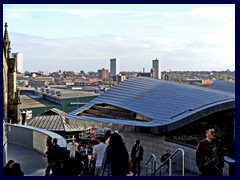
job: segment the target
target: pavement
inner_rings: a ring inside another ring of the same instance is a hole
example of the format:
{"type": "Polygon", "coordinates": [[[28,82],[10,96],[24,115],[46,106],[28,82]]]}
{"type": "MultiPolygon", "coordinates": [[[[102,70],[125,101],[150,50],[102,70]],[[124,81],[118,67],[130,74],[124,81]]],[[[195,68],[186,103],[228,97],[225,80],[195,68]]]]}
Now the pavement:
{"type": "MultiPolygon", "coordinates": [[[[37,151],[32,149],[25,146],[20,145],[11,143],[8,143],[7,148],[7,160],[13,159],[14,161],[20,163],[22,171],[24,172],[24,176],[45,176],[45,170],[47,166],[47,156],[46,156],[41,153],[37,151]]],[[[181,176],[182,174],[180,171],[176,172],[175,171],[171,173],[174,176],[181,176]]],[[[193,174],[189,172],[185,172],[185,176],[197,176],[197,174],[193,174]]],[[[144,171],[144,167],[142,167],[142,172],[140,176],[145,176],[144,171]]],[[[162,172],[162,176],[169,176],[167,172],[162,172]]],[[[130,176],[132,176],[132,174],[127,175],[130,176]]]]}
{"type": "Polygon", "coordinates": [[[7,160],[13,159],[14,161],[20,163],[22,171],[24,172],[24,176],[44,176],[45,174],[45,170],[47,166],[47,157],[41,153],[37,151],[27,147],[16,144],[10,143],[8,143],[7,148],[7,160]]]}

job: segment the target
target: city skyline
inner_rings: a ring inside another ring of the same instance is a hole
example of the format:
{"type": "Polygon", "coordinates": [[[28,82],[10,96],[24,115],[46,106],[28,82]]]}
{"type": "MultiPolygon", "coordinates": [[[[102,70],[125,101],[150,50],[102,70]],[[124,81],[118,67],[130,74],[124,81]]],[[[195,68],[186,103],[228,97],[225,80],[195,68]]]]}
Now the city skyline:
{"type": "Polygon", "coordinates": [[[235,70],[235,5],[228,4],[180,4],[176,5],[170,4],[156,4],[152,5],[148,4],[143,5],[137,4],[123,4],[119,5],[109,4],[104,5],[100,4],[59,5],[55,4],[39,5],[3,4],[3,23],[8,22],[8,27],[9,37],[11,42],[12,52],[21,52],[24,56],[24,71],[47,71],[70,70],[78,72],[81,70],[87,71],[96,71],[102,68],[110,69],[110,65],[109,60],[113,58],[120,59],[120,71],[142,71],[143,67],[146,71],[150,71],[152,62],[156,58],[160,60],[162,72],[170,69],[174,71],[199,71],[204,70],[208,71],[215,70],[235,70]]]}

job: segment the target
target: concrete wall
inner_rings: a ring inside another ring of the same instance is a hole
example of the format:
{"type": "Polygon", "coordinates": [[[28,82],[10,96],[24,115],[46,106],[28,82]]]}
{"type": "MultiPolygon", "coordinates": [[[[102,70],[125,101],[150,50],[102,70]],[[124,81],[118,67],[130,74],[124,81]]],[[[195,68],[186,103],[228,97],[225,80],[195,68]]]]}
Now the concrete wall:
{"type": "Polygon", "coordinates": [[[66,140],[61,136],[57,134],[50,131],[44,130],[45,129],[36,128],[28,126],[14,124],[10,124],[6,123],[6,127],[7,139],[8,142],[19,144],[25,146],[26,146],[40,152],[41,153],[45,154],[46,150],[47,150],[46,143],[47,137],[50,136],[53,138],[57,138],[58,139],[58,143],[60,147],[65,148],[67,144],[66,145],[66,140]]]}
{"type": "MultiPolygon", "coordinates": [[[[132,147],[135,143],[137,138],[138,139],[139,139],[144,149],[144,157],[142,163],[142,164],[146,164],[152,154],[154,154],[155,155],[157,159],[157,163],[156,167],[158,168],[161,164],[160,160],[161,156],[165,153],[166,149],[169,149],[173,154],[176,150],[176,149],[180,148],[184,150],[184,158],[185,170],[188,170],[190,174],[193,173],[193,174],[197,174],[199,173],[198,169],[196,165],[196,158],[195,160],[196,152],[196,147],[189,147],[184,145],[178,144],[168,141],[165,140],[165,136],[163,136],[148,134],[132,132],[128,132],[120,131],[118,132],[121,133],[125,139],[126,146],[130,156],[132,147]]],[[[233,171],[234,163],[235,165],[235,160],[228,158],[225,157],[225,165],[223,173],[224,176],[234,175],[233,171]],[[233,166],[230,168],[228,167],[233,166]]],[[[181,170],[182,164],[182,156],[178,156],[180,157],[172,161],[174,165],[172,169],[181,170]]]]}
{"type": "Polygon", "coordinates": [[[3,164],[4,166],[7,162],[7,144],[6,129],[5,122],[3,119],[3,164]]]}

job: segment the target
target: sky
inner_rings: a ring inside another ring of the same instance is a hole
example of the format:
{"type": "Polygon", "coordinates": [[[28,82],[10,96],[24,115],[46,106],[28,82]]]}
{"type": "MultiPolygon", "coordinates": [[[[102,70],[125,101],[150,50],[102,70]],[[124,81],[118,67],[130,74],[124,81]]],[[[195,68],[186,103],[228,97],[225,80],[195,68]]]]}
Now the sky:
{"type": "Polygon", "coordinates": [[[235,70],[235,4],[114,4],[7,4],[3,4],[3,23],[7,22],[9,36],[11,43],[12,53],[17,52],[23,53],[23,57],[24,71],[43,71],[54,72],[59,70],[66,71],[73,71],[78,72],[82,70],[86,72],[92,71],[96,72],[101,68],[110,69],[110,59],[117,58],[120,60],[120,71],[144,71],[149,72],[152,67],[152,60],[157,58],[160,62],[162,71],[210,71],[235,70]]]}

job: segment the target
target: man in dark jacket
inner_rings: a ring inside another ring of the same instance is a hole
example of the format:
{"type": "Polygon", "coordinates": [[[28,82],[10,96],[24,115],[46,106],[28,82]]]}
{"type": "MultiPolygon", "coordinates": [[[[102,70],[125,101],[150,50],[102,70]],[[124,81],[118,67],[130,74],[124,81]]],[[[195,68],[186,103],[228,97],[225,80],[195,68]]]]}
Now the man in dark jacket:
{"type": "Polygon", "coordinates": [[[54,176],[58,176],[62,175],[62,167],[61,162],[62,164],[61,159],[62,159],[61,154],[61,149],[59,145],[58,144],[58,140],[57,138],[53,138],[52,142],[53,148],[53,163],[54,161],[52,168],[52,175],[54,176]]]}
{"type": "Polygon", "coordinates": [[[47,139],[46,143],[47,149],[46,153],[47,155],[47,163],[48,163],[47,167],[45,171],[45,176],[49,176],[50,175],[50,171],[54,170],[53,169],[54,161],[54,147],[52,141],[52,137],[48,136],[47,139]]]}
{"type": "Polygon", "coordinates": [[[143,159],[143,154],[144,150],[140,143],[140,140],[136,140],[136,143],[133,145],[131,153],[131,160],[133,165],[132,169],[134,177],[137,174],[139,176],[141,172],[141,168],[140,163],[143,159]]]}
{"type": "MultiPolygon", "coordinates": [[[[164,160],[167,160],[171,155],[170,150],[166,150],[166,153],[162,155],[160,160],[161,160],[162,163],[166,161],[164,160]]],[[[168,160],[165,165],[166,165],[166,168],[168,172],[169,170],[169,160],[168,160]]]]}
{"type": "Polygon", "coordinates": [[[216,139],[214,130],[212,127],[208,127],[206,131],[206,138],[199,142],[197,146],[196,155],[196,163],[202,176],[222,176],[222,173],[224,165],[224,154],[223,147],[220,141],[216,139]]]}

